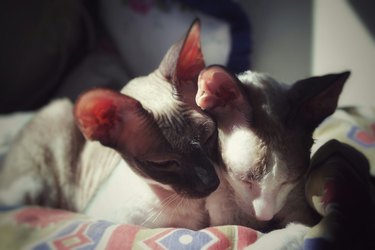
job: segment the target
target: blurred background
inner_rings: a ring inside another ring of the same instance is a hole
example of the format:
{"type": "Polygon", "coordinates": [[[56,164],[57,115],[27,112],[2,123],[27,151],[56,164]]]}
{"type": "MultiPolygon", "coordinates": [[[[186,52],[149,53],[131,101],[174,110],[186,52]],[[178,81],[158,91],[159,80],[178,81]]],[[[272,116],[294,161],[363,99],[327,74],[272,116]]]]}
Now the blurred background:
{"type": "Polygon", "coordinates": [[[310,75],[316,75],[349,70],[353,73],[348,81],[340,98],[339,106],[354,105],[375,106],[375,79],[374,75],[375,67],[375,2],[370,0],[322,0],[300,1],[296,0],[278,1],[273,0],[259,1],[248,1],[242,0],[243,6],[249,14],[253,31],[252,35],[253,39],[252,68],[261,71],[268,72],[277,79],[287,82],[292,82],[297,79],[310,75]]]}
{"type": "Polygon", "coordinates": [[[9,113],[18,111],[35,110],[56,97],[68,97],[73,100],[85,89],[100,86],[119,89],[131,78],[149,73],[156,68],[169,47],[184,36],[194,18],[199,17],[202,22],[202,45],[207,64],[224,64],[237,73],[247,69],[269,73],[279,81],[290,83],[309,76],[351,70],[352,74],[340,99],[340,105],[375,106],[375,82],[372,77],[375,66],[375,2],[371,0],[282,0],[205,0],[85,0],[2,0],[0,4],[0,29],[2,33],[0,47],[0,113],[9,113]]]}

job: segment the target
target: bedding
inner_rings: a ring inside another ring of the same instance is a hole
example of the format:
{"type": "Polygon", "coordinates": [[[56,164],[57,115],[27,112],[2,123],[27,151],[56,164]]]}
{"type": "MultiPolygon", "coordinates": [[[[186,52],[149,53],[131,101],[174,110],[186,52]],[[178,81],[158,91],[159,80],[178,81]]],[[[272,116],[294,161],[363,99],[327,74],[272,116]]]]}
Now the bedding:
{"type": "Polygon", "coordinates": [[[256,241],[260,233],[252,229],[239,226],[225,226],[208,228],[198,231],[193,231],[181,228],[168,228],[148,229],[133,225],[122,225],[94,219],[84,215],[66,211],[35,207],[21,207],[23,208],[3,209],[0,215],[0,243],[1,249],[242,249],[256,241]]]}
{"type": "MultiPolygon", "coordinates": [[[[0,249],[264,249],[264,239],[268,241],[267,245],[272,245],[272,249],[289,249],[291,243],[296,244],[296,249],[300,249],[304,243],[304,249],[312,250],[321,248],[326,242],[319,238],[311,238],[302,242],[307,229],[302,227],[292,227],[280,230],[276,233],[264,234],[250,228],[234,225],[211,227],[196,231],[180,228],[163,228],[151,229],[133,225],[117,224],[89,217],[85,215],[61,210],[31,206],[22,207],[0,207],[0,249]]],[[[316,142],[313,148],[313,152],[329,140],[334,138],[351,145],[363,153],[368,158],[371,168],[371,174],[375,175],[375,108],[347,108],[338,110],[332,116],[322,123],[315,133],[316,142]]],[[[0,116],[0,162],[15,137],[24,124],[32,117],[33,113],[17,113],[12,115],[0,116]]]]}
{"type": "Polygon", "coordinates": [[[372,176],[375,176],[375,108],[371,107],[348,107],[337,109],[335,113],[324,121],[315,132],[313,137],[316,139],[312,150],[313,155],[323,144],[332,139],[336,139],[353,147],[365,155],[369,161],[370,165],[370,171],[372,176]]]}

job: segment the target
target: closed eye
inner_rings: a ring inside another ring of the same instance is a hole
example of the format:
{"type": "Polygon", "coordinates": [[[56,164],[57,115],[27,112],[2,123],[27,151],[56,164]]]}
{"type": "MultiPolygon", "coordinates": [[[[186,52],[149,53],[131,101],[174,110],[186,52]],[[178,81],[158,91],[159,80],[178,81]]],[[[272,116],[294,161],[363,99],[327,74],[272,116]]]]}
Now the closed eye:
{"type": "Polygon", "coordinates": [[[216,140],[217,134],[216,124],[213,122],[209,120],[202,125],[203,127],[202,131],[203,131],[201,138],[202,138],[201,143],[206,144],[211,142],[212,144],[212,141],[216,140]]]}
{"type": "Polygon", "coordinates": [[[212,132],[208,138],[207,138],[205,143],[211,143],[216,141],[217,139],[217,134],[215,130],[213,133],[212,132]]]}
{"type": "Polygon", "coordinates": [[[159,161],[153,161],[147,160],[146,163],[151,167],[157,168],[158,170],[169,171],[175,170],[177,169],[179,165],[177,161],[173,160],[159,161]]]}

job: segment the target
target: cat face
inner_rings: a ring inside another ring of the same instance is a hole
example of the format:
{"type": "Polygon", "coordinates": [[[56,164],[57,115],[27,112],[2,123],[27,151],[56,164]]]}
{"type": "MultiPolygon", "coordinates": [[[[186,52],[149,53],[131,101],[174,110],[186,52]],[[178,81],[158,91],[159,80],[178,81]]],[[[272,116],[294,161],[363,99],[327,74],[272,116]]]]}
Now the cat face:
{"type": "Polygon", "coordinates": [[[200,45],[200,27],[199,22],[195,22],[190,29],[185,39],[173,45],[165,56],[157,70],[146,76],[136,78],[131,81],[122,89],[120,93],[109,90],[98,89],[87,92],[80,97],[75,106],[75,115],[78,125],[87,139],[97,140],[104,145],[113,148],[118,151],[133,169],[153,185],[160,187],[164,190],[170,190],[187,197],[198,198],[207,196],[218,187],[219,181],[212,159],[215,159],[217,150],[216,141],[217,132],[215,123],[196,104],[194,99],[197,88],[196,83],[199,72],[205,67],[200,45]]]}
{"type": "Polygon", "coordinates": [[[267,221],[272,219],[280,210],[284,206],[288,196],[307,171],[312,143],[312,132],[321,121],[334,112],[337,105],[338,97],[349,74],[348,72],[311,78],[299,81],[292,85],[281,84],[267,75],[248,71],[236,76],[221,66],[212,66],[203,70],[199,76],[196,102],[202,109],[207,111],[217,122],[221,155],[224,166],[223,171],[234,192],[239,206],[250,215],[255,216],[258,220],[267,221]]]}

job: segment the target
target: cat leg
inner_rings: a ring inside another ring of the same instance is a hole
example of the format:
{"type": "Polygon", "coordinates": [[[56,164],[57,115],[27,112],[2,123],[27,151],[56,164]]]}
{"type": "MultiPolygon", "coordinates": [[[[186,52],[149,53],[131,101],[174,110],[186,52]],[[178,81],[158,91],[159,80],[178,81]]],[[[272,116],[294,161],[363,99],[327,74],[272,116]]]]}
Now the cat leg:
{"type": "Polygon", "coordinates": [[[60,99],[52,102],[36,113],[17,135],[5,158],[0,174],[0,205],[7,206],[34,204],[64,208],[75,208],[74,200],[76,184],[74,182],[75,175],[80,169],[79,164],[70,164],[78,161],[81,150],[85,143],[84,139],[75,124],[72,112],[72,103],[67,99],[60,99]]]}
{"type": "Polygon", "coordinates": [[[310,204],[317,212],[323,216],[321,221],[308,232],[305,238],[304,249],[369,249],[369,244],[374,249],[375,243],[371,236],[375,226],[375,203],[373,186],[370,182],[369,167],[368,161],[360,152],[349,146],[335,140],[331,140],[319,149],[312,159],[311,163],[310,172],[306,184],[306,196],[310,204]]]}
{"type": "Polygon", "coordinates": [[[40,193],[43,187],[39,182],[35,181],[34,177],[30,175],[26,175],[18,178],[11,183],[9,185],[6,189],[0,189],[0,206],[10,207],[23,205],[26,199],[34,199],[40,193]]]}

